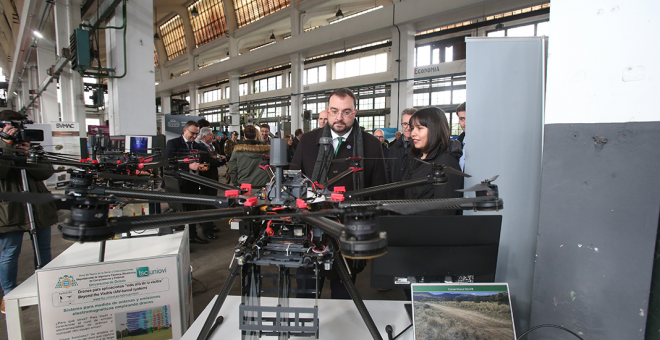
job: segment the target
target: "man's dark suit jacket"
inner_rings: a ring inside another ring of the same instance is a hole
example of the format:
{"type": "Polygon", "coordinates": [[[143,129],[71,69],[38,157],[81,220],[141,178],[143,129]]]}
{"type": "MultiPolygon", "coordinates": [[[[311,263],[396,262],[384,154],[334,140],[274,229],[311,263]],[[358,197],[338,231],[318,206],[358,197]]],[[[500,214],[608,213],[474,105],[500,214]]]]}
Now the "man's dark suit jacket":
{"type": "Polygon", "coordinates": [[[204,143],[197,143],[200,147],[202,149],[208,153],[201,153],[200,156],[202,162],[209,165],[209,170],[207,171],[199,172],[200,175],[206,178],[218,181],[219,178],[218,173],[218,168],[225,163],[221,158],[216,159],[210,156],[217,154],[217,149],[214,151],[209,150],[204,143]]]}
{"type": "MultiPolygon", "coordinates": [[[[301,142],[294,136],[292,139],[292,147],[294,151],[296,150],[298,145],[301,142]]],[[[301,137],[301,139],[303,135],[304,137],[304,133],[301,137]]]]}
{"type": "MultiPolygon", "coordinates": [[[[178,137],[167,141],[166,148],[166,156],[167,158],[187,156],[190,153],[182,135],[178,137]]],[[[179,189],[180,189],[182,193],[195,193],[189,191],[193,189],[193,187],[198,188],[198,184],[184,180],[185,179],[178,178],[179,189]]],[[[179,170],[182,171],[189,172],[189,164],[181,162],[178,166],[179,170]]],[[[192,142],[193,149],[197,149],[203,151],[207,150],[204,145],[192,142]]]]}
{"type": "MultiPolygon", "coordinates": [[[[387,176],[381,144],[377,138],[370,134],[362,131],[354,126],[353,130],[341,144],[335,158],[345,158],[353,156],[354,140],[353,134],[357,132],[362,133],[365,158],[378,158],[364,160],[364,188],[385,184],[387,183],[387,176]]],[[[316,129],[303,135],[297,149],[296,148],[289,170],[301,170],[306,176],[311,177],[315,166],[320,146],[319,140],[323,133],[323,129],[316,129]]],[[[350,162],[346,161],[344,162],[332,162],[328,174],[328,179],[331,179],[349,168],[350,162]]],[[[348,192],[353,190],[353,180],[352,176],[348,176],[337,183],[335,186],[344,186],[348,192]]],[[[386,199],[387,195],[371,198],[380,199],[386,199]]],[[[328,189],[333,190],[334,187],[328,189]]]]}

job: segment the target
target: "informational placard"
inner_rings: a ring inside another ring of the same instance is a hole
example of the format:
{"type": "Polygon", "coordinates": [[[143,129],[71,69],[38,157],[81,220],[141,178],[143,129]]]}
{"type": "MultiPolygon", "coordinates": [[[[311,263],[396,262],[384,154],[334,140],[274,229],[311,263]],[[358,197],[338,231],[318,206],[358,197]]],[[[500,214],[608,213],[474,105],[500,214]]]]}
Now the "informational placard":
{"type": "Polygon", "coordinates": [[[89,125],[88,128],[88,136],[91,135],[96,135],[100,132],[101,136],[110,136],[110,130],[109,126],[105,125],[89,125]]]}
{"type": "Polygon", "coordinates": [[[88,340],[147,339],[155,340],[180,339],[183,333],[181,312],[178,263],[176,255],[116,262],[99,263],[82,266],[57,268],[52,270],[38,270],[37,274],[42,340],[62,340],[73,339],[88,340]]]}
{"type": "MultiPolygon", "coordinates": [[[[76,122],[51,122],[51,145],[57,146],[57,153],[73,156],[77,158],[80,157],[80,125],[76,122]]],[[[57,173],[56,182],[64,182],[69,181],[70,175],[65,172],[57,173]]],[[[69,166],[64,168],[70,168],[69,166]]]]}

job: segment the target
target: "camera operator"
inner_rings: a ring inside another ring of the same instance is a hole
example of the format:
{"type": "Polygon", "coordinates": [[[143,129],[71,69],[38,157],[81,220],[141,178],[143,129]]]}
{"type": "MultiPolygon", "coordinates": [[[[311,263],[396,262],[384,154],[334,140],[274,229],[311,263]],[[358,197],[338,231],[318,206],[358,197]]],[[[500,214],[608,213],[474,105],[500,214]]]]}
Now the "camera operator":
{"type": "MultiPolygon", "coordinates": [[[[0,282],[5,296],[16,287],[18,267],[18,261],[25,232],[30,230],[30,225],[26,205],[18,202],[0,201],[0,240],[1,244],[0,263],[0,282]]],[[[49,193],[43,181],[51,177],[54,172],[52,166],[47,164],[28,164],[24,160],[6,159],[0,159],[0,189],[4,192],[11,192],[18,193],[23,191],[21,171],[15,167],[25,168],[30,192],[39,193],[49,193]]],[[[37,242],[42,266],[51,261],[51,230],[50,226],[58,222],[57,210],[56,205],[52,202],[45,204],[33,204],[37,242]]],[[[4,151],[4,155],[11,154],[8,149],[28,150],[30,144],[16,139],[20,129],[17,128],[26,117],[16,111],[5,110],[0,113],[0,121],[10,121],[20,123],[15,125],[7,124],[2,127],[0,146],[4,151]]],[[[5,312],[4,297],[2,303],[2,312],[5,312]]],[[[37,262],[36,253],[34,261],[36,268],[37,262]]],[[[24,152],[17,152],[18,156],[24,152]]]]}

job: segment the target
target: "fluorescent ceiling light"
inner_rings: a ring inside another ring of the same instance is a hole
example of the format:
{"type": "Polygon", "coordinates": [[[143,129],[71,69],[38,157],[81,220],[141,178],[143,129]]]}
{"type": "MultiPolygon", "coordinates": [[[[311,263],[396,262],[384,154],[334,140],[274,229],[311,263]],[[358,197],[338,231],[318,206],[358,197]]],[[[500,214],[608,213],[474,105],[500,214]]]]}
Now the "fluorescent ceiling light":
{"type": "Polygon", "coordinates": [[[33,30],[33,34],[38,38],[43,38],[43,35],[39,32],[35,30],[34,32],[33,30]]]}

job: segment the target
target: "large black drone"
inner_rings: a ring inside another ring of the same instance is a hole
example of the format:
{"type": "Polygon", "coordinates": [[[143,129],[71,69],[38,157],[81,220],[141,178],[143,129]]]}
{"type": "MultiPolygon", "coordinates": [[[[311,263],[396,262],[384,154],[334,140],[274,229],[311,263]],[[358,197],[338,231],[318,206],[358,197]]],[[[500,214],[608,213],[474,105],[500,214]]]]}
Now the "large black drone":
{"type": "MultiPolygon", "coordinates": [[[[441,185],[447,183],[446,172],[470,177],[463,173],[443,165],[427,164],[434,169],[428,177],[345,192],[341,187],[330,188],[341,179],[361,170],[364,159],[352,158],[339,161],[350,161],[349,169],[322,184],[314,183],[299,171],[286,170],[286,140],[271,138],[270,167],[275,175],[264,191],[253,192],[251,186],[245,184],[238,188],[178,170],[177,163],[196,161],[192,156],[148,165],[164,166],[164,174],[181,178],[224,191],[224,197],[207,196],[131,189],[94,185],[99,170],[107,170],[93,161],[78,163],[79,169],[62,195],[24,193],[20,194],[0,194],[0,198],[28,203],[43,203],[55,200],[72,201],[71,219],[58,225],[64,238],[73,241],[102,241],[112,238],[115,234],[139,229],[158,228],[214,221],[229,217],[232,229],[238,229],[240,234],[230,268],[230,273],[197,339],[208,339],[212,331],[215,319],[240,270],[243,301],[240,310],[242,321],[240,327],[243,337],[277,336],[280,340],[293,336],[318,337],[318,308],[288,308],[288,299],[292,291],[290,269],[311,268],[315,270],[317,281],[320,268],[336,268],[373,338],[382,338],[351,279],[347,266],[341,258],[368,259],[384,255],[387,249],[387,235],[378,229],[377,216],[385,214],[413,214],[442,209],[457,210],[495,211],[503,208],[494,177],[463,191],[476,191],[476,197],[414,200],[367,200],[371,196],[425,184],[441,185]],[[175,202],[212,206],[216,209],[129,217],[108,217],[110,206],[129,199],[144,202],[175,202]],[[260,267],[272,265],[279,267],[278,307],[260,307],[261,284],[260,267]],[[276,317],[255,317],[264,312],[274,312],[276,317]],[[314,315],[305,319],[300,314],[314,315]]],[[[55,155],[43,154],[31,161],[61,164],[55,155]]]]}

